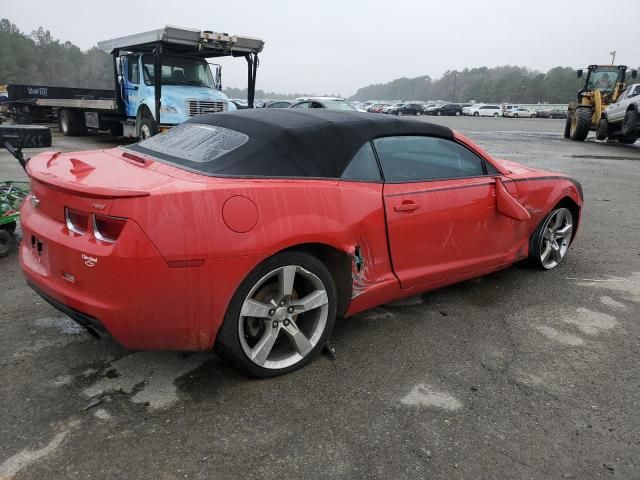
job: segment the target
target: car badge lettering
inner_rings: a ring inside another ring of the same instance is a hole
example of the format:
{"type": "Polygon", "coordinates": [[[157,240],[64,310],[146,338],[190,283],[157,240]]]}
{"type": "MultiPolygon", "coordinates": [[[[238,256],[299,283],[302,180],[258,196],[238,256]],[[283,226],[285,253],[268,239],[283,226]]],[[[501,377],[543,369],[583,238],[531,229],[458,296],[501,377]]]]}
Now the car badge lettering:
{"type": "Polygon", "coordinates": [[[96,265],[98,261],[97,257],[87,256],[89,255],[83,254],[82,253],[81,257],[87,267],[92,267],[96,265]]]}
{"type": "Polygon", "coordinates": [[[39,208],[40,204],[41,203],[39,198],[36,196],[32,194],[30,198],[30,203],[33,208],[39,208]]]}
{"type": "Polygon", "coordinates": [[[107,206],[103,204],[99,204],[95,203],[91,205],[91,208],[98,210],[104,210],[106,207],[107,206]]]}

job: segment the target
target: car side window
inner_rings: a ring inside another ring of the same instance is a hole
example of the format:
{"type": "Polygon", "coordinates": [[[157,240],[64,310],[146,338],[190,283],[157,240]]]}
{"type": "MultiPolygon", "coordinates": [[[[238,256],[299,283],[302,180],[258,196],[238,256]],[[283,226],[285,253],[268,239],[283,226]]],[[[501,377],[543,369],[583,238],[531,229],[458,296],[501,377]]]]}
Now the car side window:
{"type": "Polygon", "coordinates": [[[138,56],[132,56],[127,57],[128,62],[127,63],[127,79],[130,83],[135,84],[139,84],[139,67],[138,56]]]}
{"type": "Polygon", "coordinates": [[[379,169],[371,143],[367,142],[356,154],[344,171],[341,178],[345,180],[368,182],[378,182],[382,181],[379,169]]]}
{"type": "Polygon", "coordinates": [[[309,106],[309,102],[301,102],[303,103],[299,103],[292,106],[291,108],[308,108],[309,106]]]}
{"type": "Polygon", "coordinates": [[[485,163],[482,159],[465,147],[451,140],[434,137],[420,136],[397,136],[395,137],[385,137],[374,140],[374,145],[380,159],[385,181],[392,183],[424,181],[482,176],[487,174],[485,163]]]}

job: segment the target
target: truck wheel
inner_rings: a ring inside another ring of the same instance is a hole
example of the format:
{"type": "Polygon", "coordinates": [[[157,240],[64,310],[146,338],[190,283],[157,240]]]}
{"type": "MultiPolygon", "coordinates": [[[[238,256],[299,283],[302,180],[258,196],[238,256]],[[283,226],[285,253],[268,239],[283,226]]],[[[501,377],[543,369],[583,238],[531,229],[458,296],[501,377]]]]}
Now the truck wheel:
{"type": "Polygon", "coordinates": [[[588,108],[578,108],[571,119],[570,128],[570,136],[573,141],[584,141],[587,137],[591,127],[592,110],[588,108]]]}
{"type": "Polygon", "coordinates": [[[9,126],[0,126],[0,147],[2,147],[7,139],[14,147],[37,148],[47,147],[51,146],[51,130],[47,126],[24,125],[13,125],[9,126]]]}
{"type": "Polygon", "coordinates": [[[157,128],[155,120],[147,114],[143,114],[140,120],[138,136],[140,140],[144,140],[149,138],[153,136],[157,133],[157,128]]]}
{"type": "Polygon", "coordinates": [[[634,110],[630,110],[626,112],[623,122],[622,129],[622,134],[626,137],[634,134],[638,128],[638,113],[634,110]]]}
{"type": "Polygon", "coordinates": [[[14,246],[14,240],[13,235],[6,230],[0,228],[0,258],[5,257],[13,250],[14,246]]]}
{"type": "Polygon", "coordinates": [[[60,131],[66,136],[79,136],[86,133],[86,128],[80,113],[64,109],[59,111],[58,118],[60,131]]]}
{"type": "Polygon", "coordinates": [[[571,120],[570,116],[568,116],[565,124],[564,135],[565,140],[570,138],[571,124],[571,120]]]}
{"type": "Polygon", "coordinates": [[[608,136],[608,132],[609,128],[608,121],[606,118],[601,118],[599,122],[598,127],[596,133],[596,139],[602,141],[606,140],[608,136]]]}

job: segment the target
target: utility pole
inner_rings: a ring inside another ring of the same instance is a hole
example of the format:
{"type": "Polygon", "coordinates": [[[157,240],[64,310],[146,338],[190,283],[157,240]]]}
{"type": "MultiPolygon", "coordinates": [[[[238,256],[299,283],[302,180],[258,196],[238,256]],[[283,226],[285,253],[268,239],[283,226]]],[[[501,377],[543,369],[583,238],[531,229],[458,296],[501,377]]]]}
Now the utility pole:
{"type": "Polygon", "coordinates": [[[454,71],[454,79],[453,94],[453,98],[452,103],[455,103],[456,91],[457,75],[457,71],[454,71]]]}
{"type": "Polygon", "coordinates": [[[610,51],[610,55],[612,55],[612,60],[611,64],[614,65],[615,63],[615,57],[617,52],[615,50],[611,52],[610,51]]]}

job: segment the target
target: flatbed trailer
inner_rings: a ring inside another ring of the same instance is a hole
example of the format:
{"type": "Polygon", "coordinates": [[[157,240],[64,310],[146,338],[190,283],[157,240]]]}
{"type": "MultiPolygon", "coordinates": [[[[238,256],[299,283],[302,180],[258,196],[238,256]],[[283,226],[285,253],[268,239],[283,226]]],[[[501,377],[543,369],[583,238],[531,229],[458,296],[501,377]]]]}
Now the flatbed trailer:
{"type": "Polygon", "coordinates": [[[221,91],[221,71],[218,65],[214,76],[206,59],[229,56],[246,58],[248,70],[248,104],[253,108],[258,57],[265,43],[260,39],[206,31],[167,26],[160,29],[99,42],[97,46],[113,56],[114,90],[106,90],[57,87],[38,85],[7,85],[8,101],[3,104],[4,116],[11,118],[17,123],[57,122],[63,134],[72,136],[108,130],[113,134],[136,138],[145,138],[186,120],[193,115],[230,110],[236,108],[221,91]]]}

